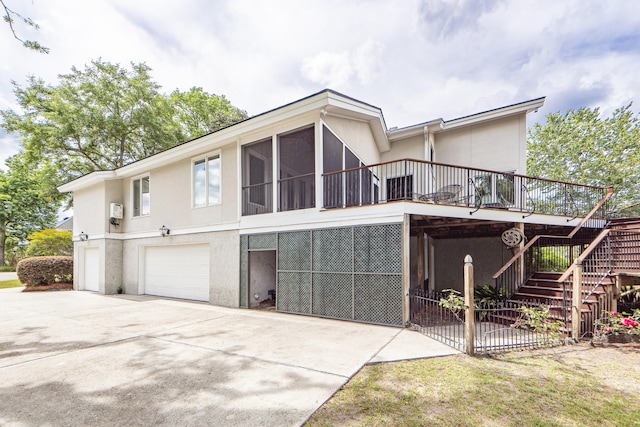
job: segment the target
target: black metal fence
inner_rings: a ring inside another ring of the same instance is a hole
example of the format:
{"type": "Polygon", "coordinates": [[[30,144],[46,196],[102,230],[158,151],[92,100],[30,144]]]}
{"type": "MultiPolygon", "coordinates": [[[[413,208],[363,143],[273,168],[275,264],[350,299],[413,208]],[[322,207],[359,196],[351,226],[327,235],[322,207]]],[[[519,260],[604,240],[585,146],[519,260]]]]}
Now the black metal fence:
{"type": "Polygon", "coordinates": [[[439,301],[446,296],[444,294],[435,292],[425,292],[417,288],[410,293],[410,322],[412,327],[429,337],[441,342],[460,351],[465,351],[464,316],[464,311],[456,312],[441,306],[439,301]]]}
{"type": "MultiPolygon", "coordinates": [[[[534,300],[528,301],[479,301],[474,304],[473,328],[474,332],[474,353],[493,353],[519,349],[529,349],[559,345],[567,332],[566,325],[570,307],[546,305],[534,300]]],[[[461,351],[465,351],[466,346],[465,335],[465,313],[463,308],[458,310],[444,307],[441,301],[446,300],[448,293],[427,292],[417,289],[410,293],[410,323],[413,328],[434,339],[461,351]]]]}
{"type": "Polygon", "coordinates": [[[535,300],[527,301],[505,301],[497,303],[487,302],[476,303],[475,311],[475,341],[474,346],[475,352],[486,353],[501,352],[516,349],[531,349],[559,345],[566,334],[567,315],[569,310],[568,306],[556,306],[543,304],[535,300]]]}

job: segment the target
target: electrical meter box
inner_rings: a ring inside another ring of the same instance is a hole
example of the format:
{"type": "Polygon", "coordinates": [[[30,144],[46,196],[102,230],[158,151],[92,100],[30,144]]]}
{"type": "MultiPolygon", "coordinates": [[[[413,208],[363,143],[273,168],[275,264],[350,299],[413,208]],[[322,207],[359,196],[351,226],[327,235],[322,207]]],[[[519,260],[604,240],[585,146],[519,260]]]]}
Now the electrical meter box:
{"type": "Polygon", "coordinates": [[[110,218],[121,219],[123,218],[123,205],[118,203],[111,203],[110,206],[110,218]]]}

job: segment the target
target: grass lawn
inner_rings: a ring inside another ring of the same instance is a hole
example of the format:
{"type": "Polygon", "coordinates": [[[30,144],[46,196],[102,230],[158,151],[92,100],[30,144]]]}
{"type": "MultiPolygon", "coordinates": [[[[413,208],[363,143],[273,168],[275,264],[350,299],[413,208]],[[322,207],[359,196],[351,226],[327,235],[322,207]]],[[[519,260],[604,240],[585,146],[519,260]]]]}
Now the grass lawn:
{"type": "Polygon", "coordinates": [[[0,289],[11,288],[17,287],[21,287],[26,286],[20,282],[20,281],[16,279],[17,280],[0,281],[0,289]]]}
{"type": "Polygon", "coordinates": [[[474,358],[463,355],[366,366],[313,416],[305,426],[640,426],[640,346],[636,344],[596,347],[583,344],[531,352],[515,352],[499,356],[474,358]]]}

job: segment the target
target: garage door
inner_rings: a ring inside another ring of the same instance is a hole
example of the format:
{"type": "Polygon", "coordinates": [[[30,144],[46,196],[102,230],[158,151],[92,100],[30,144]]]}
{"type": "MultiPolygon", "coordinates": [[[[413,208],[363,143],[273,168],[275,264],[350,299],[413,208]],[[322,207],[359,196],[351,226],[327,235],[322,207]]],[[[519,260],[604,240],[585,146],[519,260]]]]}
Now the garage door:
{"type": "Polygon", "coordinates": [[[84,290],[93,291],[99,291],[99,248],[86,248],[84,251],[84,275],[83,279],[84,283],[84,290]]]}
{"type": "Polygon", "coordinates": [[[205,301],[209,301],[209,244],[193,245],[150,247],[145,248],[144,265],[144,278],[145,294],[178,298],[205,301]]]}

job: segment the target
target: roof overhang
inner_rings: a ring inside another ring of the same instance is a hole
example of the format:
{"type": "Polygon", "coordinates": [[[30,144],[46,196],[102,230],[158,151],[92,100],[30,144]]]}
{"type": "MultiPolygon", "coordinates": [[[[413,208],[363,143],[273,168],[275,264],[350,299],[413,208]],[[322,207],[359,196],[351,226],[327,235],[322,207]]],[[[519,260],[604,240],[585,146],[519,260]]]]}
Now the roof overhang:
{"type": "Polygon", "coordinates": [[[340,117],[367,122],[369,125],[379,152],[385,152],[390,150],[390,143],[387,134],[387,129],[381,109],[365,103],[356,100],[333,91],[328,91],[327,105],[322,113],[340,117]]]}
{"type": "Polygon", "coordinates": [[[388,140],[393,141],[398,140],[430,132],[437,133],[457,128],[476,124],[520,114],[526,114],[535,111],[544,105],[546,97],[541,97],[535,99],[490,110],[483,112],[446,121],[440,118],[423,123],[390,131],[388,133],[388,140]]]}
{"type": "Polygon", "coordinates": [[[382,111],[378,108],[333,91],[328,89],[258,115],[233,125],[176,146],[112,171],[91,173],[57,187],[60,192],[68,192],[75,191],[105,180],[134,176],[179,160],[194,156],[204,151],[218,148],[238,140],[244,135],[249,134],[267,126],[298,116],[315,112],[320,116],[324,114],[329,114],[367,122],[371,128],[378,148],[381,152],[388,151],[390,147],[382,111]]]}
{"type": "Polygon", "coordinates": [[[63,193],[76,191],[80,189],[89,187],[96,184],[103,182],[107,180],[116,179],[117,175],[116,171],[96,171],[83,176],[72,181],[66,183],[57,187],[58,191],[63,193]]]}
{"type": "Polygon", "coordinates": [[[444,122],[440,127],[440,131],[479,123],[503,118],[523,113],[526,114],[537,110],[544,105],[545,97],[535,99],[523,102],[471,115],[444,122]]]}

